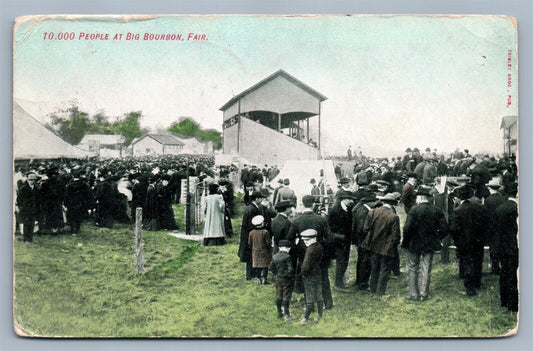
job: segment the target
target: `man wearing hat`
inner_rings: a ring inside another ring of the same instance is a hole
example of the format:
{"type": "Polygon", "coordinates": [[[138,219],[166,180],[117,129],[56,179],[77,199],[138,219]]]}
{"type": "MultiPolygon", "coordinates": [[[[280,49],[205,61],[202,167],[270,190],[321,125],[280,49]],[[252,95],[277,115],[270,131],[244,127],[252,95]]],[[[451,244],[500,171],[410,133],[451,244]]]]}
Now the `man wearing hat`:
{"type": "Polygon", "coordinates": [[[64,223],[62,205],[65,189],[65,185],[59,181],[57,167],[53,166],[46,170],[47,179],[41,184],[39,196],[41,200],[42,210],[42,226],[40,226],[54,235],[58,233],[58,231],[64,227],[64,223]]]}
{"type": "MultiPolygon", "coordinates": [[[[313,212],[314,197],[311,195],[305,195],[302,199],[304,209],[303,214],[293,220],[289,229],[287,239],[293,246],[293,250],[292,254],[298,258],[302,262],[305,254],[306,248],[302,239],[301,233],[311,228],[317,232],[316,237],[317,242],[324,246],[332,242],[332,237],[328,223],[326,218],[319,215],[313,212]]],[[[330,259],[324,254],[320,263],[322,291],[323,298],[326,309],[333,307],[329,277],[328,273],[329,269],[330,259]]]]}
{"type": "Polygon", "coordinates": [[[518,183],[509,183],[506,188],[506,194],[509,198],[496,209],[496,237],[494,241],[501,266],[499,281],[500,289],[500,302],[502,307],[507,307],[508,310],[514,312],[518,311],[519,303],[519,299],[517,270],[519,266],[518,229],[518,200],[517,196],[518,190],[518,183]]]}
{"type": "Polygon", "coordinates": [[[331,209],[328,215],[328,223],[334,239],[333,244],[332,242],[333,255],[336,261],[335,280],[335,288],[340,289],[345,289],[344,276],[346,272],[348,265],[351,241],[352,221],[352,210],[354,203],[354,194],[346,191],[340,194],[339,199],[331,209]]]}
{"type": "Polygon", "coordinates": [[[374,192],[368,192],[355,206],[352,211],[352,243],[357,246],[356,285],[359,290],[364,290],[368,289],[368,283],[371,271],[371,252],[361,246],[365,236],[363,228],[368,212],[374,208],[379,206],[382,204],[377,202],[376,196],[374,192]]]}
{"type": "Polygon", "coordinates": [[[23,242],[28,245],[33,244],[33,238],[35,223],[40,220],[41,214],[41,200],[39,196],[39,189],[37,185],[39,178],[34,172],[27,173],[27,181],[18,189],[16,202],[18,209],[20,222],[23,224],[22,236],[23,234],[23,242]]]}
{"type": "Polygon", "coordinates": [[[276,202],[278,196],[278,193],[281,188],[283,188],[283,184],[284,180],[282,178],[278,178],[277,183],[278,181],[278,187],[274,190],[273,197],[273,203],[275,206],[276,202]]]}
{"type": "Polygon", "coordinates": [[[262,207],[261,203],[264,197],[262,193],[258,191],[254,191],[251,195],[251,203],[244,208],[243,213],[243,218],[241,226],[240,244],[239,245],[238,255],[241,262],[246,263],[246,280],[250,280],[253,278],[252,273],[252,256],[250,248],[248,246],[248,240],[250,231],[254,229],[254,225],[252,224],[252,220],[254,217],[262,214],[262,207]]]}
{"type": "Polygon", "coordinates": [[[320,200],[320,189],[317,184],[316,180],[313,178],[311,178],[310,182],[311,186],[312,184],[311,195],[315,196],[315,202],[319,202],[320,200]]]}
{"type": "Polygon", "coordinates": [[[289,253],[291,246],[290,242],[286,240],[280,240],[278,244],[279,248],[279,251],[273,255],[271,266],[271,271],[275,278],[276,286],[276,303],[278,314],[278,318],[284,317],[288,323],[293,319],[290,313],[290,304],[294,283],[295,272],[290,254],[289,253]]]}
{"type": "Polygon", "coordinates": [[[411,209],[416,203],[416,194],[415,190],[417,181],[417,176],[415,172],[411,172],[407,174],[408,179],[405,185],[404,184],[401,200],[402,204],[403,203],[406,214],[408,214],[411,209]]]}
{"type": "Polygon", "coordinates": [[[507,200],[498,190],[502,187],[501,186],[497,178],[493,179],[487,184],[490,194],[485,200],[484,204],[487,209],[488,216],[491,222],[489,226],[490,229],[488,233],[486,244],[490,247],[490,251],[491,271],[494,274],[499,274],[500,270],[500,266],[496,250],[496,244],[494,241],[496,237],[496,228],[497,224],[496,217],[496,209],[507,200]]]}
{"type": "Polygon", "coordinates": [[[405,151],[405,154],[402,161],[403,167],[403,169],[407,172],[412,172],[416,166],[415,161],[413,156],[413,152],[411,148],[407,148],[405,151]]]}
{"type": "Polygon", "coordinates": [[[81,180],[79,172],[75,172],[73,175],[73,180],[67,185],[65,193],[64,204],[67,210],[67,221],[71,228],[72,233],[76,234],[79,233],[81,222],[87,217],[89,209],[93,208],[94,203],[94,199],[92,191],[87,182],[81,180]]]}
{"type": "Polygon", "coordinates": [[[422,186],[418,188],[417,197],[417,205],[413,207],[407,216],[403,231],[403,236],[402,247],[407,250],[407,299],[412,300],[427,300],[429,293],[429,285],[434,251],[441,249],[441,240],[447,235],[448,227],[442,210],[430,203],[431,195],[429,187],[422,186]]]}
{"type": "Polygon", "coordinates": [[[275,205],[275,209],[277,212],[276,218],[272,219],[271,227],[274,243],[274,248],[273,252],[274,254],[278,252],[278,246],[280,240],[286,240],[291,223],[288,217],[292,214],[292,204],[288,201],[282,201],[275,205]]]}
{"type": "Polygon", "coordinates": [[[454,192],[460,200],[460,205],[453,212],[450,222],[450,233],[457,248],[457,255],[459,259],[459,268],[460,276],[464,281],[465,290],[468,296],[476,296],[481,285],[481,280],[484,249],[483,245],[488,232],[489,219],[486,208],[473,197],[473,189],[471,185],[467,184],[454,190],[454,192]]]}
{"type": "Polygon", "coordinates": [[[383,206],[372,210],[367,215],[363,229],[366,234],[362,244],[363,247],[371,252],[371,265],[370,288],[371,292],[377,295],[384,295],[386,291],[388,281],[394,264],[398,246],[401,236],[399,218],[396,214],[394,209],[394,205],[397,201],[395,196],[390,193],[382,197],[377,197],[383,202],[383,206]]]}
{"type": "Polygon", "coordinates": [[[297,202],[297,198],[294,191],[290,188],[289,187],[290,183],[290,179],[284,179],[283,183],[285,187],[283,187],[278,190],[277,197],[274,202],[274,205],[281,201],[289,201],[294,205],[292,206],[296,206],[297,202]]]}

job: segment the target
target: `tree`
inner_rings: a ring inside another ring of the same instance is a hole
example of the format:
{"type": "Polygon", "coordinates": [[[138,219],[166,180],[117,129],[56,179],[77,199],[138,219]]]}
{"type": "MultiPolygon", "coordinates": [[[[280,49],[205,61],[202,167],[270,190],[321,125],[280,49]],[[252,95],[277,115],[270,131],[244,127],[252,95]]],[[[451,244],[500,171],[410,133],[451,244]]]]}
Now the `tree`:
{"type": "Polygon", "coordinates": [[[48,127],[55,132],[66,141],[74,145],[79,143],[85,134],[91,130],[91,122],[87,113],[80,111],[77,106],[73,105],[65,111],[59,111],[62,112],[67,112],[68,115],[62,116],[58,113],[51,114],[51,121],[48,127]]]}
{"type": "Polygon", "coordinates": [[[192,137],[196,137],[201,140],[206,141],[211,141],[214,145],[217,150],[222,148],[222,138],[221,133],[215,130],[202,130],[199,124],[191,118],[187,117],[181,117],[179,122],[175,122],[171,124],[167,131],[186,136],[192,137]]]}
{"type": "Polygon", "coordinates": [[[126,136],[126,144],[129,144],[135,138],[147,132],[140,127],[140,118],[143,116],[141,111],[127,113],[111,122],[109,117],[100,112],[91,117],[85,112],[80,111],[77,105],[73,104],[67,109],[56,112],[51,115],[51,122],[46,126],[56,133],[66,141],[74,145],[78,144],[87,133],[108,134],[120,134],[126,136]]]}

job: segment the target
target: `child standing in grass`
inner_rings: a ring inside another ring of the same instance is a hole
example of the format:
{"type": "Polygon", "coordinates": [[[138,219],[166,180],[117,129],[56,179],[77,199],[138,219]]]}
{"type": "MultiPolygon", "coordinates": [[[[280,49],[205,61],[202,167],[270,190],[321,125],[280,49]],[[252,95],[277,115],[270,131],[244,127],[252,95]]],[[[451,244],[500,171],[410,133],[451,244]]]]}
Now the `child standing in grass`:
{"type": "Polygon", "coordinates": [[[267,284],[268,267],[270,266],[272,258],[272,243],[270,234],[264,227],[264,216],[258,215],[252,218],[252,224],[256,228],[249,233],[248,244],[252,253],[252,266],[254,278],[254,281],[259,284],[267,284]]]}
{"type": "Polygon", "coordinates": [[[290,242],[286,240],[280,240],[278,244],[279,250],[273,257],[271,265],[272,274],[276,277],[276,302],[278,314],[278,318],[283,318],[288,322],[292,321],[289,308],[294,282],[294,270],[291,257],[289,254],[290,248],[290,242]]]}
{"type": "Polygon", "coordinates": [[[305,254],[301,267],[300,273],[303,278],[305,294],[306,305],[304,309],[304,313],[300,321],[303,324],[307,324],[314,304],[316,301],[318,314],[317,321],[322,317],[324,304],[322,292],[322,283],[321,278],[320,263],[322,259],[322,245],[316,241],[317,231],[313,229],[305,229],[300,235],[303,240],[306,247],[305,254]]]}

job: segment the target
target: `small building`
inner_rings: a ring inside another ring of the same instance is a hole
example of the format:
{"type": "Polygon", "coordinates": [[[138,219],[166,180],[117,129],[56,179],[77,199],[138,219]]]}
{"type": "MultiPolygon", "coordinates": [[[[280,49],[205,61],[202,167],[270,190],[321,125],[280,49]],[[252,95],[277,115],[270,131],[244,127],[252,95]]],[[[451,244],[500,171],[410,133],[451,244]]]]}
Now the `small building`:
{"type": "Polygon", "coordinates": [[[181,153],[185,144],[183,143],[174,136],[170,134],[146,134],[133,141],[131,148],[133,156],[160,155],[176,155],[181,153]]]}
{"type": "Polygon", "coordinates": [[[506,116],[502,118],[500,129],[503,129],[504,153],[509,156],[515,154],[516,156],[517,149],[518,127],[518,116],[506,116]]]}
{"type": "Polygon", "coordinates": [[[170,134],[185,145],[180,153],[189,154],[210,154],[214,153],[214,143],[210,141],[204,141],[199,139],[195,137],[188,137],[174,133],[170,134]]]}
{"type": "Polygon", "coordinates": [[[89,151],[94,154],[101,157],[122,157],[126,146],[126,137],[122,135],[118,134],[96,134],[90,133],[85,135],[77,146],[78,147],[84,150],[89,151]]]}
{"type": "Polygon", "coordinates": [[[281,164],[290,159],[305,160],[315,160],[320,159],[321,142],[320,132],[321,124],[321,102],[327,98],[306,84],[281,69],[235,96],[220,108],[223,113],[223,153],[237,155],[255,163],[281,164]],[[315,126],[311,126],[310,119],[315,126]]]}

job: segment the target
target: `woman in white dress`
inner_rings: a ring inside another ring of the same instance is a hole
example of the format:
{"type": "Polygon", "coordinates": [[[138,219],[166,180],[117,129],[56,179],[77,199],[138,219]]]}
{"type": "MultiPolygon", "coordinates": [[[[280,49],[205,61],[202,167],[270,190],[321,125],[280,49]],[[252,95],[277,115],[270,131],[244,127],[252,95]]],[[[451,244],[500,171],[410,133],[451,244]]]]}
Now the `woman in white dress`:
{"type": "Polygon", "coordinates": [[[208,188],[209,190],[209,195],[202,200],[205,202],[204,209],[205,217],[204,230],[203,232],[204,238],[203,242],[204,246],[213,246],[224,245],[226,242],[225,238],[224,219],[224,214],[225,204],[222,195],[218,193],[219,187],[217,183],[211,183],[208,188]]]}

